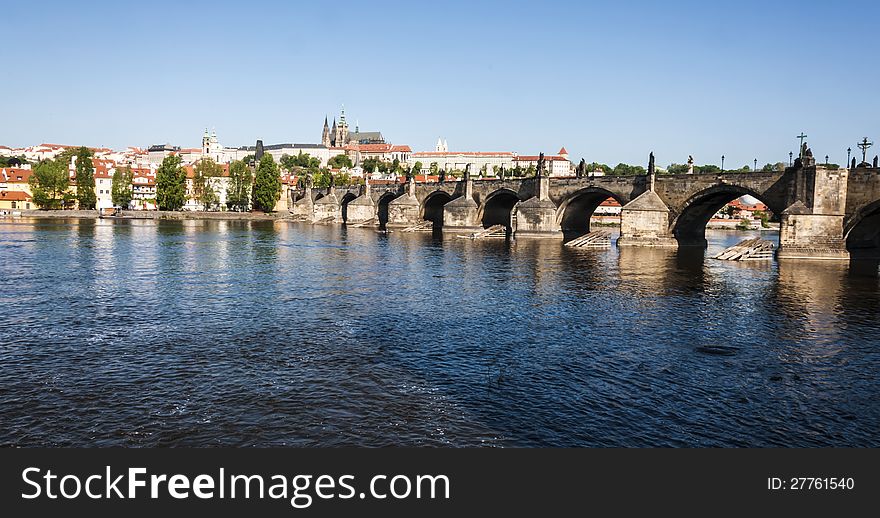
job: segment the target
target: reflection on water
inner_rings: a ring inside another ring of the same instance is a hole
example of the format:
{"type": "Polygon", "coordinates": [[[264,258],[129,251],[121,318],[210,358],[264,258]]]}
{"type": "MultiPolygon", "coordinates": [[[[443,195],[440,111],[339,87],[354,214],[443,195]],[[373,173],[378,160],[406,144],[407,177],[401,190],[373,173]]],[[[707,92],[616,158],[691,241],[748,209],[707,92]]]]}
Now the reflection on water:
{"type": "Polygon", "coordinates": [[[705,258],[750,235],[708,231],[709,249],[570,249],[555,241],[476,241],[426,234],[379,234],[370,230],[261,221],[0,220],[0,271],[8,289],[0,295],[0,445],[251,445],[736,446],[877,446],[880,415],[877,378],[880,283],[876,262],[724,262],[705,258]]]}

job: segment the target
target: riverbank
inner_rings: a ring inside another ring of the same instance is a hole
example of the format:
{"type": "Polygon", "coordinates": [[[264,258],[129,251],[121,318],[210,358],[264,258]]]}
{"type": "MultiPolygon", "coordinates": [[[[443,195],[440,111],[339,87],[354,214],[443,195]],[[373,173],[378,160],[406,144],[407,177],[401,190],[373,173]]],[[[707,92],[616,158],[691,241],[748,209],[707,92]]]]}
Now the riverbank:
{"type": "MultiPolygon", "coordinates": [[[[140,219],[163,220],[269,220],[288,219],[292,216],[286,212],[270,213],[252,212],[211,212],[189,211],[123,211],[121,216],[103,217],[107,219],[140,219]]],[[[83,210],[20,210],[4,214],[0,214],[0,218],[50,218],[54,219],[63,218],[90,218],[97,219],[102,217],[97,211],[83,210]]]]}

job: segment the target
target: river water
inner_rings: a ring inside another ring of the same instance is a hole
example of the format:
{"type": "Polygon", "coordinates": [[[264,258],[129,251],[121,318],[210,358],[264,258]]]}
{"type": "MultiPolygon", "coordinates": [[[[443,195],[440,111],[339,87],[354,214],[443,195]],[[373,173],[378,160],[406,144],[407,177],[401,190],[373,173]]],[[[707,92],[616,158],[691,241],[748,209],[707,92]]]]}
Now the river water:
{"type": "Polygon", "coordinates": [[[708,255],[754,234],[728,231],[708,232],[709,249],[673,251],[644,249],[570,250],[555,242],[474,240],[267,221],[140,221],[0,219],[0,445],[33,446],[448,446],[880,446],[880,286],[876,263],[793,262],[737,263],[713,260],[708,255]],[[707,354],[705,347],[731,346],[730,355],[707,354]]]}

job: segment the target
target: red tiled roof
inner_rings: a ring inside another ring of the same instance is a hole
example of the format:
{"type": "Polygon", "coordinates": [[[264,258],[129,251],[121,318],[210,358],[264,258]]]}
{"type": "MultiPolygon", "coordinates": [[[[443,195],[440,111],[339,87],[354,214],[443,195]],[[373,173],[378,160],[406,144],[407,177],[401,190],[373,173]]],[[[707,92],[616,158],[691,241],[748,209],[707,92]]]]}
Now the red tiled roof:
{"type": "Polygon", "coordinates": [[[33,173],[33,171],[29,169],[13,168],[2,168],[0,171],[0,181],[3,181],[15,183],[27,183],[30,177],[33,173]]]}
{"type": "MultiPolygon", "coordinates": [[[[523,155],[515,158],[514,160],[519,161],[532,161],[536,162],[539,160],[539,156],[529,156],[523,155]]],[[[544,156],[545,161],[566,161],[569,159],[559,156],[544,156]]]]}
{"type": "Polygon", "coordinates": [[[559,150],[558,155],[567,155],[568,153],[564,146],[559,150]]]}
{"type": "Polygon", "coordinates": [[[460,156],[474,157],[489,156],[496,156],[513,157],[515,153],[509,152],[439,152],[433,151],[431,152],[419,152],[413,153],[413,157],[438,157],[447,156],[451,157],[460,156]]]}
{"type": "Polygon", "coordinates": [[[356,144],[349,146],[349,148],[363,152],[388,152],[394,147],[390,144],[356,144]]]}
{"type": "Polygon", "coordinates": [[[5,191],[0,191],[0,200],[19,201],[27,201],[33,198],[25,192],[21,191],[7,191],[3,190],[5,191]]]}

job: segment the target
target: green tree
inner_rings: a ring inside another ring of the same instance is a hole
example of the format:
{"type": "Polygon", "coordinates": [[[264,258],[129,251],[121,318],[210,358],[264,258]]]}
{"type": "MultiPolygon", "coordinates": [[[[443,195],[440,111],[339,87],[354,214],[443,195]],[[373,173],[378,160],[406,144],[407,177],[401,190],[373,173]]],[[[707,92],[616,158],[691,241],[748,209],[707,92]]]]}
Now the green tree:
{"type": "Polygon", "coordinates": [[[762,211],[756,211],[753,213],[753,217],[760,220],[762,228],[769,228],[769,216],[766,212],[762,211]]]}
{"type": "Polygon", "coordinates": [[[348,168],[352,168],[353,164],[349,156],[345,154],[341,154],[333,157],[328,161],[328,165],[333,168],[338,169],[348,168]]]}
{"type": "Polygon", "coordinates": [[[55,156],[54,160],[65,163],[65,165],[71,165],[73,158],[77,156],[80,148],[68,147],[63,150],[57,155],[55,156]]]}
{"type": "Polygon", "coordinates": [[[370,158],[363,160],[361,166],[367,174],[371,174],[378,169],[379,161],[375,158],[370,158]]]}
{"type": "Polygon", "coordinates": [[[280,197],[282,186],[278,166],[270,154],[264,154],[260,160],[255,173],[253,201],[255,208],[264,212],[272,212],[280,197]]]}
{"type": "Polygon", "coordinates": [[[209,158],[205,158],[198,161],[194,167],[193,184],[193,195],[196,200],[203,205],[204,210],[209,210],[220,202],[214,186],[214,179],[219,178],[222,174],[222,167],[209,158]]]}
{"type": "Polygon", "coordinates": [[[69,180],[68,163],[60,160],[42,161],[35,166],[33,173],[29,179],[29,183],[35,204],[44,209],[61,209],[72,196],[69,191],[69,180]]]}
{"type": "Polygon", "coordinates": [[[411,175],[415,176],[421,174],[421,173],[423,166],[422,162],[418,161],[416,162],[415,162],[411,169],[411,175]]]}
{"type": "Polygon", "coordinates": [[[602,164],[595,162],[593,162],[585,165],[585,171],[587,173],[597,171],[601,171],[606,174],[610,174],[614,171],[611,167],[606,164],[602,164]]]}
{"type": "Polygon", "coordinates": [[[156,177],[157,191],[156,200],[160,210],[167,210],[174,211],[179,210],[186,204],[186,171],[181,165],[181,158],[177,155],[170,155],[164,159],[157,171],[156,177]]]}
{"type": "Polygon", "coordinates": [[[250,197],[253,181],[253,175],[249,166],[243,161],[235,161],[230,164],[229,172],[230,176],[229,187],[227,191],[227,205],[231,210],[240,211],[247,211],[250,207],[250,197]]]}
{"type": "Polygon", "coordinates": [[[671,163],[667,168],[667,172],[670,174],[680,174],[688,172],[688,166],[685,164],[681,164],[671,163]]]}
{"type": "Polygon", "coordinates": [[[642,175],[646,174],[646,170],[641,166],[634,166],[622,163],[619,163],[613,168],[612,173],[613,175],[622,176],[627,176],[642,175]]]}
{"type": "Polygon", "coordinates": [[[433,176],[437,176],[439,172],[439,167],[437,162],[432,162],[429,167],[430,169],[430,174],[433,176]]]}
{"type": "Polygon", "coordinates": [[[132,185],[133,177],[133,173],[129,165],[115,169],[112,178],[112,185],[111,189],[112,201],[114,205],[119,207],[128,208],[133,196],[132,185]]]}
{"type": "Polygon", "coordinates": [[[0,157],[0,168],[13,167],[19,167],[30,163],[23,155],[19,155],[21,156],[0,157]]]}
{"type": "Polygon", "coordinates": [[[706,164],[708,165],[695,166],[695,173],[712,173],[719,172],[722,170],[717,165],[711,164],[706,164]]]}
{"type": "Polygon", "coordinates": [[[391,163],[390,174],[399,174],[401,170],[400,160],[395,158],[391,163]]]}
{"type": "Polygon", "coordinates": [[[300,151],[296,156],[282,155],[280,162],[281,167],[290,172],[298,172],[304,169],[314,173],[318,171],[321,165],[320,159],[316,157],[312,157],[307,153],[300,151]]]}
{"type": "Polygon", "coordinates": [[[76,163],[75,168],[76,172],[77,192],[76,197],[79,203],[79,208],[85,210],[94,210],[96,206],[97,200],[95,189],[94,167],[92,159],[92,153],[87,147],[81,147],[76,150],[76,163]]]}

